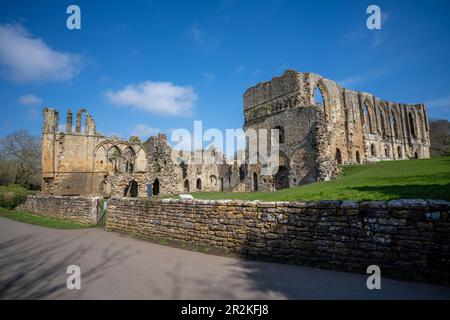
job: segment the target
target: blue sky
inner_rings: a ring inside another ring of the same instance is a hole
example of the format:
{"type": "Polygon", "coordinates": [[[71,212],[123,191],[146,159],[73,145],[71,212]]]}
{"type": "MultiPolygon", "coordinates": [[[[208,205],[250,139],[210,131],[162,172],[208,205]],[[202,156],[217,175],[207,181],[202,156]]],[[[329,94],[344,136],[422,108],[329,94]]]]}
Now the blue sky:
{"type": "Polygon", "coordinates": [[[23,127],[38,135],[42,126],[42,106],[58,108],[64,123],[67,109],[87,108],[97,123],[97,130],[101,133],[126,137],[135,134],[145,137],[158,131],[169,132],[174,128],[193,129],[193,120],[202,120],[204,128],[242,128],[242,94],[249,87],[278,75],[288,68],[317,73],[336,81],[349,88],[370,92],[384,99],[408,103],[426,102],[431,118],[450,118],[450,1],[289,1],[285,0],[153,1],[42,1],[1,1],[0,9],[0,137],[23,127]],[[368,30],[366,9],[371,3],[381,7],[383,23],[381,30],[368,30]],[[81,30],[67,30],[66,25],[66,7],[76,3],[81,9],[81,30]]]}

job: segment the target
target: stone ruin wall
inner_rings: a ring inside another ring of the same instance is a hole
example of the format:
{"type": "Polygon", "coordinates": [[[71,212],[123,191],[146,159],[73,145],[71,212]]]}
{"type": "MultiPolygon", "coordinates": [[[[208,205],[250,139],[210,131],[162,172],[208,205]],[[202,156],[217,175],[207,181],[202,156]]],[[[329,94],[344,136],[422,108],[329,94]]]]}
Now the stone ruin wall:
{"type": "MultiPolygon", "coordinates": [[[[341,87],[335,82],[312,73],[300,73],[290,69],[280,77],[275,77],[271,81],[261,83],[247,90],[244,95],[244,103],[245,129],[280,129],[285,140],[280,145],[280,162],[286,166],[288,179],[284,179],[284,188],[316,181],[329,180],[335,178],[339,172],[337,164],[352,164],[367,163],[385,160],[393,160],[417,158],[429,158],[429,147],[430,141],[427,114],[424,104],[408,105],[384,101],[370,94],[346,89],[341,87]],[[322,96],[323,104],[317,103],[314,94],[316,87],[322,96]]],[[[259,190],[277,190],[276,175],[259,181],[259,190]]],[[[259,177],[261,164],[248,167],[259,177]]],[[[250,181],[249,186],[255,188],[250,181]]]]}
{"type": "Polygon", "coordinates": [[[368,163],[383,160],[392,160],[429,157],[429,131],[427,114],[424,104],[408,105],[384,101],[370,94],[345,89],[334,82],[312,73],[304,73],[288,70],[281,76],[259,84],[247,90],[243,97],[245,123],[244,129],[269,129],[279,128],[284,140],[280,145],[280,169],[277,174],[262,176],[262,164],[243,165],[223,163],[224,155],[212,149],[198,151],[207,156],[210,152],[220,161],[201,165],[175,163],[172,158],[172,150],[163,134],[151,138],[143,144],[136,136],[126,140],[104,136],[96,132],[95,122],[85,109],[77,111],[74,131],[72,111],[68,110],[65,130],[60,130],[58,111],[48,108],[44,109],[44,125],[42,135],[42,157],[43,193],[51,195],[89,195],[146,197],[146,183],[152,183],[160,194],[174,194],[197,191],[271,191],[313,182],[334,179],[339,173],[338,164],[368,163]],[[324,104],[317,103],[314,94],[315,87],[319,90],[324,104]],[[86,120],[82,124],[83,113],[86,120]]]}
{"type": "MultiPolygon", "coordinates": [[[[147,184],[152,183],[156,194],[177,194],[185,192],[202,191],[232,191],[239,187],[239,183],[235,181],[236,171],[235,166],[214,163],[201,165],[187,164],[184,170],[180,164],[173,161],[172,156],[173,151],[167,141],[167,137],[163,134],[149,138],[144,144],[136,137],[132,137],[128,140],[103,136],[95,131],[95,122],[85,110],[81,109],[77,114],[77,126],[75,131],[72,130],[72,112],[68,110],[66,130],[62,132],[60,125],[58,111],[46,107],[44,111],[44,125],[42,137],[43,194],[48,195],[82,196],[95,195],[122,197],[147,197],[147,184]],[[84,127],[82,127],[82,113],[86,113],[84,127]]],[[[217,157],[224,157],[219,152],[217,157]]],[[[207,152],[216,152],[214,149],[207,152]]]]}

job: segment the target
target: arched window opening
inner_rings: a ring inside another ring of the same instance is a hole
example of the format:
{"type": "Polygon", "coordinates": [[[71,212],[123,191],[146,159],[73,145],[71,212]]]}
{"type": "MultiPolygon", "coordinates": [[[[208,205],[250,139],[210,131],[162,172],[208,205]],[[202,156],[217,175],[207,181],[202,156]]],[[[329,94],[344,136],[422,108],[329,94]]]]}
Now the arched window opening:
{"type": "Polygon", "coordinates": [[[254,191],[258,191],[258,177],[256,172],[254,173],[253,174],[253,180],[252,178],[253,189],[254,191]]]}
{"type": "Polygon", "coordinates": [[[133,173],[134,172],[135,162],[136,156],[134,150],[130,147],[128,147],[125,151],[123,160],[125,165],[125,172],[129,173],[133,173]]]}
{"type": "Polygon", "coordinates": [[[239,171],[239,175],[240,181],[243,181],[245,179],[246,175],[246,167],[243,163],[241,166],[240,164],[239,171]]]}
{"type": "Polygon", "coordinates": [[[361,164],[360,154],[359,151],[356,151],[356,162],[359,164],[361,164]]]}
{"type": "Polygon", "coordinates": [[[196,182],[196,186],[197,190],[201,190],[202,188],[202,183],[200,178],[198,178],[196,182]]]}
{"type": "Polygon", "coordinates": [[[369,107],[367,103],[366,102],[363,106],[363,129],[365,133],[369,133],[372,134],[372,127],[371,118],[369,110],[369,107]]]}
{"type": "Polygon", "coordinates": [[[322,92],[319,86],[320,85],[316,85],[316,87],[314,89],[313,97],[315,105],[324,106],[324,97],[322,92]]]}
{"type": "Polygon", "coordinates": [[[418,119],[418,126],[417,130],[421,132],[417,132],[417,136],[422,139],[425,139],[425,131],[423,118],[421,113],[419,112],[417,113],[418,119]]]}
{"type": "Polygon", "coordinates": [[[284,129],[284,128],[280,126],[276,126],[274,129],[274,130],[278,130],[278,139],[280,144],[284,143],[285,138],[284,129]]]}
{"type": "Polygon", "coordinates": [[[338,164],[342,164],[342,157],[340,149],[337,148],[336,150],[335,159],[338,164]]]}
{"type": "Polygon", "coordinates": [[[120,158],[121,160],[121,154],[119,149],[115,146],[114,146],[108,150],[107,155],[109,174],[114,175],[121,171],[121,163],[120,158]]]}
{"type": "Polygon", "coordinates": [[[371,144],[371,155],[372,157],[376,157],[376,152],[375,145],[373,144],[371,144]]]}
{"type": "Polygon", "coordinates": [[[87,123],[87,111],[84,109],[79,109],[76,116],[76,125],[75,132],[78,133],[87,133],[86,125],[87,123]]]}
{"type": "Polygon", "coordinates": [[[385,157],[388,158],[390,157],[389,149],[386,145],[385,147],[385,157]]]}
{"type": "Polygon", "coordinates": [[[397,148],[397,154],[399,159],[403,158],[402,157],[402,153],[401,148],[399,145],[397,148]]]}
{"type": "Polygon", "coordinates": [[[190,190],[189,184],[189,180],[185,180],[184,183],[184,192],[189,192],[190,190]]]}
{"type": "Polygon", "coordinates": [[[130,192],[130,196],[133,197],[137,197],[138,195],[138,183],[134,180],[131,181],[130,192]]]}
{"type": "Polygon", "coordinates": [[[138,195],[138,184],[135,180],[131,180],[128,185],[125,187],[123,195],[125,197],[137,197],[138,195]]]}
{"type": "Polygon", "coordinates": [[[158,178],[156,178],[153,183],[153,188],[152,193],[153,191],[153,195],[158,195],[160,192],[160,184],[158,178]]]}
{"type": "Polygon", "coordinates": [[[183,160],[180,164],[180,167],[182,171],[182,177],[184,180],[187,176],[187,167],[188,167],[186,163],[183,160]]]}
{"type": "Polygon", "coordinates": [[[417,138],[417,135],[415,125],[414,119],[412,114],[410,111],[409,116],[410,132],[412,137],[415,138],[417,138]]]}
{"type": "Polygon", "coordinates": [[[397,139],[398,139],[398,135],[397,122],[396,118],[395,113],[393,110],[391,113],[391,124],[393,128],[394,138],[397,139]]]}
{"type": "Polygon", "coordinates": [[[383,113],[384,112],[380,110],[380,116],[381,128],[381,132],[383,139],[386,138],[386,134],[385,119],[383,113]]]}

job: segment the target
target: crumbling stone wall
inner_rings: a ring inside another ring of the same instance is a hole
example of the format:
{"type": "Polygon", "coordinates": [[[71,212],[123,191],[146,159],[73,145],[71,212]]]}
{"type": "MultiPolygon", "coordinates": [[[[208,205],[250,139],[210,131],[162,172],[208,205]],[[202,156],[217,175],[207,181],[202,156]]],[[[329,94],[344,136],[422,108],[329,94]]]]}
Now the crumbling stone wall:
{"type": "Polygon", "coordinates": [[[100,218],[98,208],[98,202],[100,198],[96,197],[85,197],[79,196],[75,197],[73,196],[69,197],[65,196],[50,196],[35,195],[31,196],[28,196],[25,202],[15,209],[28,211],[34,214],[64,220],[85,224],[97,224],[100,218]]]}
{"type": "MultiPolygon", "coordinates": [[[[312,73],[300,73],[289,69],[281,76],[248,89],[243,97],[245,123],[244,130],[278,129],[280,134],[279,167],[277,173],[267,174],[260,154],[256,163],[242,165],[239,161],[228,161],[225,156],[216,149],[188,151],[191,159],[200,152],[201,158],[214,160],[201,164],[185,161],[184,156],[172,150],[165,135],[160,134],[143,143],[135,136],[127,140],[104,136],[96,132],[95,122],[85,109],[80,109],[76,115],[75,132],[72,125],[72,112],[68,110],[65,131],[60,130],[58,111],[48,108],[44,108],[44,125],[42,133],[42,162],[43,192],[47,195],[97,195],[121,197],[147,197],[147,184],[151,183],[155,194],[174,194],[197,191],[272,191],[284,188],[333,179],[339,174],[338,164],[368,163],[383,160],[392,160],[429,157],[429,130],[427,113],[424,104],[409,105],[385,101],[367,93],[344,89],[335,82],[312,73]],[[319,94],[324,102],[318,102],[319,94]]],[[[243,158],[249,159],[248,149],[243,158]]],[[[270,133],[266,142],[270,145],[270,133]]],[[[251,142],[258,145],[262,141],[251,142]]]]}
{"type": "MultiPolygon", "coordinates": [[[[368,93],[354,91],[343,88],[335,82],[312,73],[301,73],[289,69],[280,77],[275,77],[271,81],[261,83],[247,90],[244,95],[244,112],[245,120],[244,129],[279,129],[283,132],[284,140],[280,145],[280,153],[284,157],[289,176],[287,184],[280,187],[288,187],[317,181],[334,179],[339,173],[338,164],[353,164],[374,162],[382,160],[393,160],[417,158],[428,158],[430,141],[427,114],[424,104],[409,105],[391,102],[380,99],[368,93]]],[[[270,190],[279,189],[276,175],[261,177],[261,164],[249,166],[250,175],[255,177],[247,182],[247,189],[270,190]],[[253,183],[258,179],[258,189],[253,183]]]]}
{"type": "Polygon", "coordinates": [[[280,262],[280,261],[364,273],[369,265],[380,265],[382,274],[400,278],[434,282],[442,284],[450,284],[450,203],[446,201],[422,200],[398,200],[387,202],[361,202],[339,201],[299,202],[290,203],[282,202],[203,201],[162,200],[150,202],[142,199],[122,199],[116,198],[109,201],[107,229],[153,239],[164,239],[195,246],[213,248],[243,256],[280,262]]]}

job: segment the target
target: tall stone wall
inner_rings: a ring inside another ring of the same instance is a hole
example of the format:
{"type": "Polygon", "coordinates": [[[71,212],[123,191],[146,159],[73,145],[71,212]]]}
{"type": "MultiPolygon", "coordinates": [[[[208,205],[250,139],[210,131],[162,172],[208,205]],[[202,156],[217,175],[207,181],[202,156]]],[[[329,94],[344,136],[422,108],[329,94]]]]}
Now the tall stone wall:
{"type": "Polygon", "coordinates": [[[98,202],[100,198],[94,197],[86,197],[78,196],[74,197],[60,196],[46,196],[36,195],[34,196],[28,196],[25,202],[17,207],[18,210],[25,210],[37,215],[55,218],[85,224],[97,224],[98,220],[101,218],[97,209],[98,202]]]}
{"type": "MultiPolygon", "coordinates": [[[[282,76],[274,78],[270,81],[260,83],[246,91],[243,97],[245,124],[244,129],[279,129],[285,139],[280,144],[281,157],[287,158],[283,176],[289,176],[282,188],[317,181],[333,179],[339,174],[336,164],[357,164],[388,160],[423,158],[429,158],[430,139],[426,107],[422,104],[406,104],[387,101],[368,93],[345,89],[335,82],[313,73],[303,73],[288,69],[282,76]],[[298,163],[307,165],[299,170],[298,163]],[[312,127],[315,134],[307,134],[312,127]],[[306,153],[310,159],[303,159],[306,153]]],[[[260,165],[249,166],[250,174],[255,174],[260,185],[262,180],[268,182],[259,187],[259,190],[273,190],[280,189],[276,176],[260,178],[260,165]]],[[[253,185],[250,180],[247,185],[253,185]]]]}
{"type": "Polygon", "coordinates": [[[286,203],[282,202],[273,203],[226,201],[199,201],[163,200],[151,202],[141,199],[112,198],[109,204],[107,224],[107,229],[149,238],[170,240],[201,247],[216,248],[247,257],[260,258],[273,261],[295,263],[349,271],[364,272],[369,265],[379,265],[384,276],[388,275],[399,278],[450,284],[450,203],[445,201],[401,200],[386,202],[366,202],[332,201],[286,203]]]}

